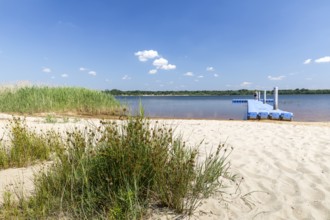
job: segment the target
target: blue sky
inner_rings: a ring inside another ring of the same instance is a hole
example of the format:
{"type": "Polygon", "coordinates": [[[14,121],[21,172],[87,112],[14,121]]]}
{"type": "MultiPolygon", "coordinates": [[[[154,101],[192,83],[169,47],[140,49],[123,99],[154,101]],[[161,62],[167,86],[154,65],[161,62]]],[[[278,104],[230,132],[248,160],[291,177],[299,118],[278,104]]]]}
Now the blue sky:
{"type": "Polygon", "coordinates": [[[0,0],[0,84],[13,84],[24,80],[36,84],[62,86],[79,86],[93,89],[150,90],[225,90],[248,89],[271,89],[275,86],[284,89],[306,88],[313,89],[330,88],[330,0],[169,0],[165,1],[149,0],[0,0]]]}

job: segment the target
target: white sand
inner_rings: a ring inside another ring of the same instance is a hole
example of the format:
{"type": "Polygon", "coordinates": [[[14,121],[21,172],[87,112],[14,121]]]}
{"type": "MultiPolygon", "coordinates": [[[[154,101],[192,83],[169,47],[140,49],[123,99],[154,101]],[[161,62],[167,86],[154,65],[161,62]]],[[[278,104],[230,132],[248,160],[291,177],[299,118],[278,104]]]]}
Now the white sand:
{"type": "MultiPolygon", "coordinates": [[[[175,127],[176,134],[182,134],[187,143],[194,146],[204,140],[200,148],[201,155],[204,156],[211,151],[215,151],[219,143],[225,142],[234,149],[230,157],[232,172],[244,178],[239,184],[239,189],[232,183],[226,190],[226,194],[217,194],[202,202],[191,219],[326,219],[330,219],[330,123],[309,123],[287,122],[282,123],[276,122],[240,121],[190,120],[162,120],[165,124],[175,127]]],[[[27,168],[0,170],[0,194],[7,187],[19,180],[24,180],[24,188],[31,190],[33,167],[27,168]]],[[[76,126],[84,126],[87,122],[81,121],[77,123],[49,124],[37,123],[30,119],[29,121],[33,126],[57,129],[72,128],[76,126]]],[[[152,219],[173,219],[173,214],[153,214],[152,219]]],[[[0,120],[0,127],[4,124],[7,120],[0,120]]]]}

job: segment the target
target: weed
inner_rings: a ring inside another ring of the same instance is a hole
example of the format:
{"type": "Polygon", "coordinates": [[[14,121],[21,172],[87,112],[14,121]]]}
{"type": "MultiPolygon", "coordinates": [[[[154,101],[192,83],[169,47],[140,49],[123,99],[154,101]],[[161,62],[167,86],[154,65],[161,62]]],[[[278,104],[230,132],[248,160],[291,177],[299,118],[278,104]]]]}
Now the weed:
{"type": "Polygon", "coordinates": [[[50,114],[48,114],[45,118],[45,122],[48,123],[56,123],[57,121],[56,117],[50,114]]]}
{"type": "Polygon", "coordinates": [[[67,117],[63,117],[62,120],[63,123],[67,123],[71,120],[67,117]]]}

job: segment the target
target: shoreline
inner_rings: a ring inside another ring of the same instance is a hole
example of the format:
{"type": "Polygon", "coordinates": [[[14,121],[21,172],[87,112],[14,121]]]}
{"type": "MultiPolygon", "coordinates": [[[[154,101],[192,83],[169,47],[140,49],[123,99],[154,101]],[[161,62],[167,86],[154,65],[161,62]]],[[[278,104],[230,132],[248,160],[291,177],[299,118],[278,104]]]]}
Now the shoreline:
{"type": "MultiPolygon", "coordinates": [[[[151,117],[147,116],[145,117],[151,120],[164,120],[168,121],[170,120],[174,121],[177,120],[181,120],[194,121],[192,120],[201,121],[212,121],[245,122],[264,123],[285,124],[308,125],[330,126],[330,121],[297,121],[293,120],[293,121],[280,120],[260,119],[262,120],[255,119],[257,120],[237,119],[227,119],[205,118],[195,118],[165,117],[151,117]]],[[[2,113],[0,113],[0,121],[3,120],[8,120],[12,117],[19,117],[34,118],[43,119],[48,116],[50,115],[54,117],[55,118],[71,118],[71,119],[75,118],[85,120],[121,120],[120,118],[121,116],[106,116],[108,115],[102,116],[102,115],[98,117],[86,115],[63,114],[42,113],[34,115],[26,115],[2,113]]],[[[122,116],[124,118],[127,116],[122,116]]]]}

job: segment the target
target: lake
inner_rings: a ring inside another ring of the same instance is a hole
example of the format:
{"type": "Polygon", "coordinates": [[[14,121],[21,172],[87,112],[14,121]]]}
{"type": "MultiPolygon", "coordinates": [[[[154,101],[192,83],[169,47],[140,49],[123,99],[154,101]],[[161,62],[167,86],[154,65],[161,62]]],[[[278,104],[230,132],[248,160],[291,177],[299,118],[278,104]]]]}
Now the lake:
{"type": "MultiPolygon", "coordinates": [[[[240,104],[232,103],[232,99],[238,98],[247,99],[253,99],[253,96],[143,96],[139,97],[135,96],[117,96],[116,98],[123,104],[128,106],[132,114],[136,113],[138,111],[140,100],[145,110],[145,115],[149,117],[172,118],[185,118],[208,119],[226,119],[239,120],[246,119],[247,113],[247,104],[240,104]]],[[[293,112],[294,116],[294,121],[308,121],[312,122],[323,121],[330,121],[330,95],[279,95],[279,109],[286,111],[293,112]]],[[[273,98],[271,95],[266,98],[273,98]]]]}

